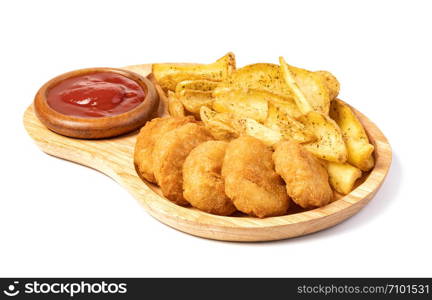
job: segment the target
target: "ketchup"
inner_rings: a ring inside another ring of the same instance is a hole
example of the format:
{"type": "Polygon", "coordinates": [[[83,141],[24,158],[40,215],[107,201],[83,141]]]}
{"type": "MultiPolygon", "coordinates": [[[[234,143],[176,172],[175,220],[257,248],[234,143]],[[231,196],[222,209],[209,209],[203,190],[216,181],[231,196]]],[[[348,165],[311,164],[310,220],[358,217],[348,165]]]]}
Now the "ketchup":
{"type": "Polygon", "coordinates": [[[47,94],[47,101],[49,106],[58,112],[66,115],[78,117],[89,118],[107,117],[120,114],[131,110],[144,101],[145,94],[142,88],[134,81],[126,77],[119,74],[108,72],[98,72],[69,78],[64,80],[49,90],[47,94]]]}

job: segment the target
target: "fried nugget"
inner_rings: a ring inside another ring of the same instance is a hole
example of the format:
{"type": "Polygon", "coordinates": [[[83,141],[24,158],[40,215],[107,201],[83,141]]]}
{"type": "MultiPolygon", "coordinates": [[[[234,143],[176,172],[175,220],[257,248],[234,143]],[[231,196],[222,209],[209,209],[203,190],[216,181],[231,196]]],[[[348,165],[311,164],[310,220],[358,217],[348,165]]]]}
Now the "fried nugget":
{"type": "Polygon", "coordinates": [[[282,176],[286,184],[287,193],[295,203],[304,208],[311,208],[324,206],[330,202],[334,196],[328,180],[328,174],[326,170],[315,156],[309,152],[301,145],[292,140],[284,140],[275,145],[275,151],[273,155],[273,159],[275,164],[276,172],[282,176]]]}
{"type": "Polygon", "coordinates": [[[236,209],[231,200],[225,193],[224,181],[221,175],[221,171],[226,149],[229,143],[221,141],[207,141],[199,145],[190,152],[185,161],[183,167],[183,196],[191,205],[203,211],[220,215],[231,215],[236,209]]]}
{"type": "Polygon", "coordinates": [[[152,155],[155,143],[162,137],[162,135],[169,131],[179,127],[185,124],[193,121],[193,117],[189,116],[190,117],[164,118],[156,118],[146,124],[140,131],[137,137],[134,154],[134,162],[136,169],[141,177],[151,182],[155,183],[156,181],[154,176],[152,155]]]}
{"type": "Polygon", "coordinates": [[[249,136],[243,136],[230,142],[227,148],[222,168],[222,175],[225,181],[225,192],[232,200],[236,208],[241,211],[250,215],[260,217],[276,216],[285,214],[289,206],[289,199],[282,178],[275,172],[272,157],[272,150],[257,139],[249,136]]]}
{"type": "Polygon", "coordinates": [[[188,123],[170,131],[161,136],[156,142],[152,153],[154,174],[156,181],[160,187],[164,196],[176,204],[185,206],[189,204],[183,196],[183,175],[182,177],[183,164],[190,151],[203,142],[212,140],[212,136],[204,126],[193,123],[188,123]]]}

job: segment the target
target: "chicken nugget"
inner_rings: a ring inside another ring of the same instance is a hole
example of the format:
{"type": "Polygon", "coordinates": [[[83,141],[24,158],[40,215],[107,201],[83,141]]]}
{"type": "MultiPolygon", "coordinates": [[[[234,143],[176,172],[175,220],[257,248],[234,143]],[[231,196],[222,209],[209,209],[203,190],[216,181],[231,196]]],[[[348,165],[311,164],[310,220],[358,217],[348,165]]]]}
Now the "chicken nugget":
{"type": "Polygon", "coordinates": [[[153,168],[156,181],[160,187],[164,196],[176,204],[185,206],[189,204],[183,196],[183,175],[182,177],[183,164],[190,151],[201,143],[212,139],[211,135],[204,126],[193,123],[188,123],[170,131],[164,134],[155,144],[152,155],[153,159],[153,168]]]}
{"type": "Polygon", "coordinates": [[[286,184],[287,193],[295,203],[304,208],[309,208],[320,207],[325,205],[332,201],[333,193],[329,183],[327,172],[318,159],[301,145],[292,140],[284,140],[275,145],[275,151],[273,155],[273,159],[275,164],[276,172],[282,176],[286,184]]]}
{"type": "Polygon", "coordinates": [[[282,178],[275,172],[272,157],[272,150],[257,139],[249,136],[243,136],[230,142],[226,151],[222,168],[222,175],[225,181],[225,192],[232,200],[236,208],[241,211],[250,215],[260,217],[276,216],[285,214],[289,206],[289,199],[282,178]]]}
{"type": "Polygon", "coordinates": [[[225,153],[228,143],[221,141],[207,141],[199,145],[190,152],[185,161],[183,167],[183,196],[191,205],[203,211],[220,215],[231,215],[236,209],[231,200],[225,193],[224,181],[221,175],[221,170],[225,153]]]}
{"type": "Polygon", "coordinates": [[[147,123],[139,132],[135,146],[134,157],[134,162],[136,169],[140,176],[148,181],[155,183],[156,181],[154,175],[152,154],[156,141],[160,139],[162,135],[169,131],[181,126],[194,120],[190,115],[189,117],[163,118],[156,118],[147,123]]]}

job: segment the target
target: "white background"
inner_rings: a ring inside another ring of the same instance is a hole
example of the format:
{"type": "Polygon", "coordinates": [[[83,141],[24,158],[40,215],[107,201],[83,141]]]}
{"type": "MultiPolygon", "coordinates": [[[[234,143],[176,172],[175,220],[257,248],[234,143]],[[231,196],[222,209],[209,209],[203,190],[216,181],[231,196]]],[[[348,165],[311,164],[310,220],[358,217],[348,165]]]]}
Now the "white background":
{"type": "Polygon", "coordinates": [[[429,1],[171,1],[76,1],[1,1],[0,8],[1,163],[0,168],[0,276],[392,276],[432,276],[431,241],[432,210],[431,183],[431,131],[432,87],[431,6],[429,1]],[[22,124],[22,116],[37,90],[45,81],[61,73],[79,68],[98,66],[119,66],[152,62],[211,62],[229,51],[235,52],[239,66],[256,62],[277,62],[278,55],[283,55],[289,63],[311,69],[325,69],[335,73],[342,85],[340,97],[364,113],[379,126],[393,146],[393,164],[385,184],[373,201],[358,214],[336,227],[308,236],[272,243],[229,243],[202,239],[173,230],[149,216],[134,198],[108,177],[93,170],[43,154],[26,134],[22,124]]]}

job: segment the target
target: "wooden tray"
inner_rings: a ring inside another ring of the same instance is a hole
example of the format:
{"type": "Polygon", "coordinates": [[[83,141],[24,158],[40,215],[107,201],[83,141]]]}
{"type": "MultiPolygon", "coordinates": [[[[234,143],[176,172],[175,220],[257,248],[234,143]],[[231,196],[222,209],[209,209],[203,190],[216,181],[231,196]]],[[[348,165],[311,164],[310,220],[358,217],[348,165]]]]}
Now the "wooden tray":
{"type": "MultiPolygon", "coordinates": [[[[174,228],[193,235],[211,239],[231,241],[267,241],[284,239],[304,235],[328,228],[339,223],[355,214],[373,198],[383,182],[391,164],[391,148],[387,140],[378,127],[359,112],[354,110],[365,128],[371,141],[375,146],[375,154],[376,164],[374,168],[359,186],[349,194],[324,207],[284,216],[261,219],[249,217],[226,217],[209,214],[192,208],[185,208],[177,205],[162,197],[159,189],[154,185],[143,182],[136,173],[133,162],[133,152],[137,132],[115,138],[98,140],[82,140],[64,137],[49,130],[38,120],[34,113],[32,105],[24,113],[24,125],[28,133],[35,141],[42,151],[57,157],[72,161],[98,170],[113,178],[133,195],[153,217],[174,228]]],[[[151,65],[137,65],[124,68],[147,76],[151,70],[151,65]]],[[[165,114],[165,99],[164,95],[160,95],[162,99],[159,114],[165,114]]],[[[157,92],[161,93],[160,87],[157,92]]]]}

